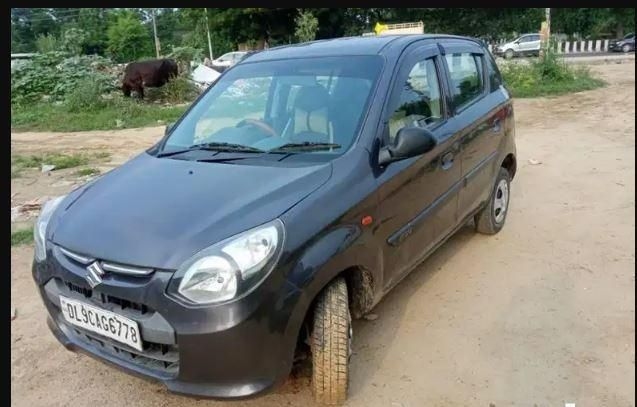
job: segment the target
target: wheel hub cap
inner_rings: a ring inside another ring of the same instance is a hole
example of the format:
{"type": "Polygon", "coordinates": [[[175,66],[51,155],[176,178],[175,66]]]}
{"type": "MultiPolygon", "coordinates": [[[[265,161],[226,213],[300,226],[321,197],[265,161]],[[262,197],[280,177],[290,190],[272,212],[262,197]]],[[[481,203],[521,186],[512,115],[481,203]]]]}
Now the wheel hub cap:
{"type": "Polygon", "coordinates": [[[502,179],[498,184],[495,191],[494,198],[493,213],[496,223],[501,223],[504,219],[507,208],[509,195],[509,191],[508,184],[506,180],[502,179]]]}

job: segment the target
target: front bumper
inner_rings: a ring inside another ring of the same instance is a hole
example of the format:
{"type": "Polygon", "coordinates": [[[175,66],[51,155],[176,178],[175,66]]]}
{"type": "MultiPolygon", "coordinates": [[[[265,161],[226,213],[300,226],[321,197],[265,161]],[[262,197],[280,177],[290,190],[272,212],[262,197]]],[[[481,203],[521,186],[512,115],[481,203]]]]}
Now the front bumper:
{"type": "Polygon", "coordinates": [[[172,273],[159,271],[146,277],[107,275],[101,284],[91,290],[85,279],[86,269],[66,257],[55,246],[49,251],[46,262],[33,264],[33,275],[49,315],[47,322],[55,337],[69,350],[85,353],[131,374],[162,382],[170,391],[192,396],[210,398],[242,398],[258,395],[275,387],[286,379],[291,367],[301,318],[295,310],[301,297],[300,291],[285,279],[268,278],[265,283],[251,294],[236,302],[206,307],[188,307],[164,294],[172,273]],[[141,352],[107,338],[67,323],[60,310],[60,294],[122,315],[139,323],[144,348],[141,352]]]}
{"type": "Polygon", "coordinates": [[[614,52],[623,52],[623,47],[627,45],[628,46],[630,51],[634,51],[634,44],[630,43],[618,43],[614,44],[609,44],[609,51],[614,52]]]}

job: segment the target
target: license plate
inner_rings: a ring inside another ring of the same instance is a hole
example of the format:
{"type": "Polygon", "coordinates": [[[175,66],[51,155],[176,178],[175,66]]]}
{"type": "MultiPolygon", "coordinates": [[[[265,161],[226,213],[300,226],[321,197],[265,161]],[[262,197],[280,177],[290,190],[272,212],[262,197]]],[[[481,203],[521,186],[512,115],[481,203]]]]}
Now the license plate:
{"type": "Polygon", "coordinates": [[[60,301],[62,312],[66,321],[72,324],[120,342],[140,351],[142,351],[142,343],[139,328],[137,322],[112,312],[108,311],[89,305],[85,303],[60,296],[60,301]]]}

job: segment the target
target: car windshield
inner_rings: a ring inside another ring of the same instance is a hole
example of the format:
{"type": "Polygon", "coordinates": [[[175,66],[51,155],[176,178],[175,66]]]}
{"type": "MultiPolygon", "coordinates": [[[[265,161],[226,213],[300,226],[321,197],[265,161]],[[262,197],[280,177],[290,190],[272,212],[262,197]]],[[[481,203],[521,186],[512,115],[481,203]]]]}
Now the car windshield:
{"type": "Polygon", "coordinates": [[[634,37],[635,35],[634,33],[630,33],[626,35],[623,39],[630,39],[634,37]]]}
{"type": "Polygon", "coordinates": [[[352,144],[356,137],[383,62],[380,56],[346,56],[291,59],[244,63],[237,65],[220,78],[178,123],[162,146],[160,155],[168,156],[179,150],[197,149],[203,146],[207,149],[222,149],[237,148],[242,151],[262,152],[281,151],[302,154],[342,154],[352,144]]]}

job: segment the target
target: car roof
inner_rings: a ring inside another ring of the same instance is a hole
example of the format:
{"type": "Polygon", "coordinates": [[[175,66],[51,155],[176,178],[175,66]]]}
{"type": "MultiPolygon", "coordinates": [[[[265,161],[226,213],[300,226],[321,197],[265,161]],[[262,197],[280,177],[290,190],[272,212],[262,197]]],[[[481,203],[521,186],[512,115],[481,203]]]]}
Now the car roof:
{"type": "Polygon", "coordinates": [[[480,41],[474,38],[458,36],[437,34],[427,34],[401,35],[392,35],[357,37],[348,37],[329,39],[269,48],[251,55],[249,61],[253,62],[269,60],[310,57],[331,56],[368,55],[382,55],[398,48],[403,48],[418,40],[439,40],[443,39],[460,40],[467,40],[481,45],[480,41]]]}

